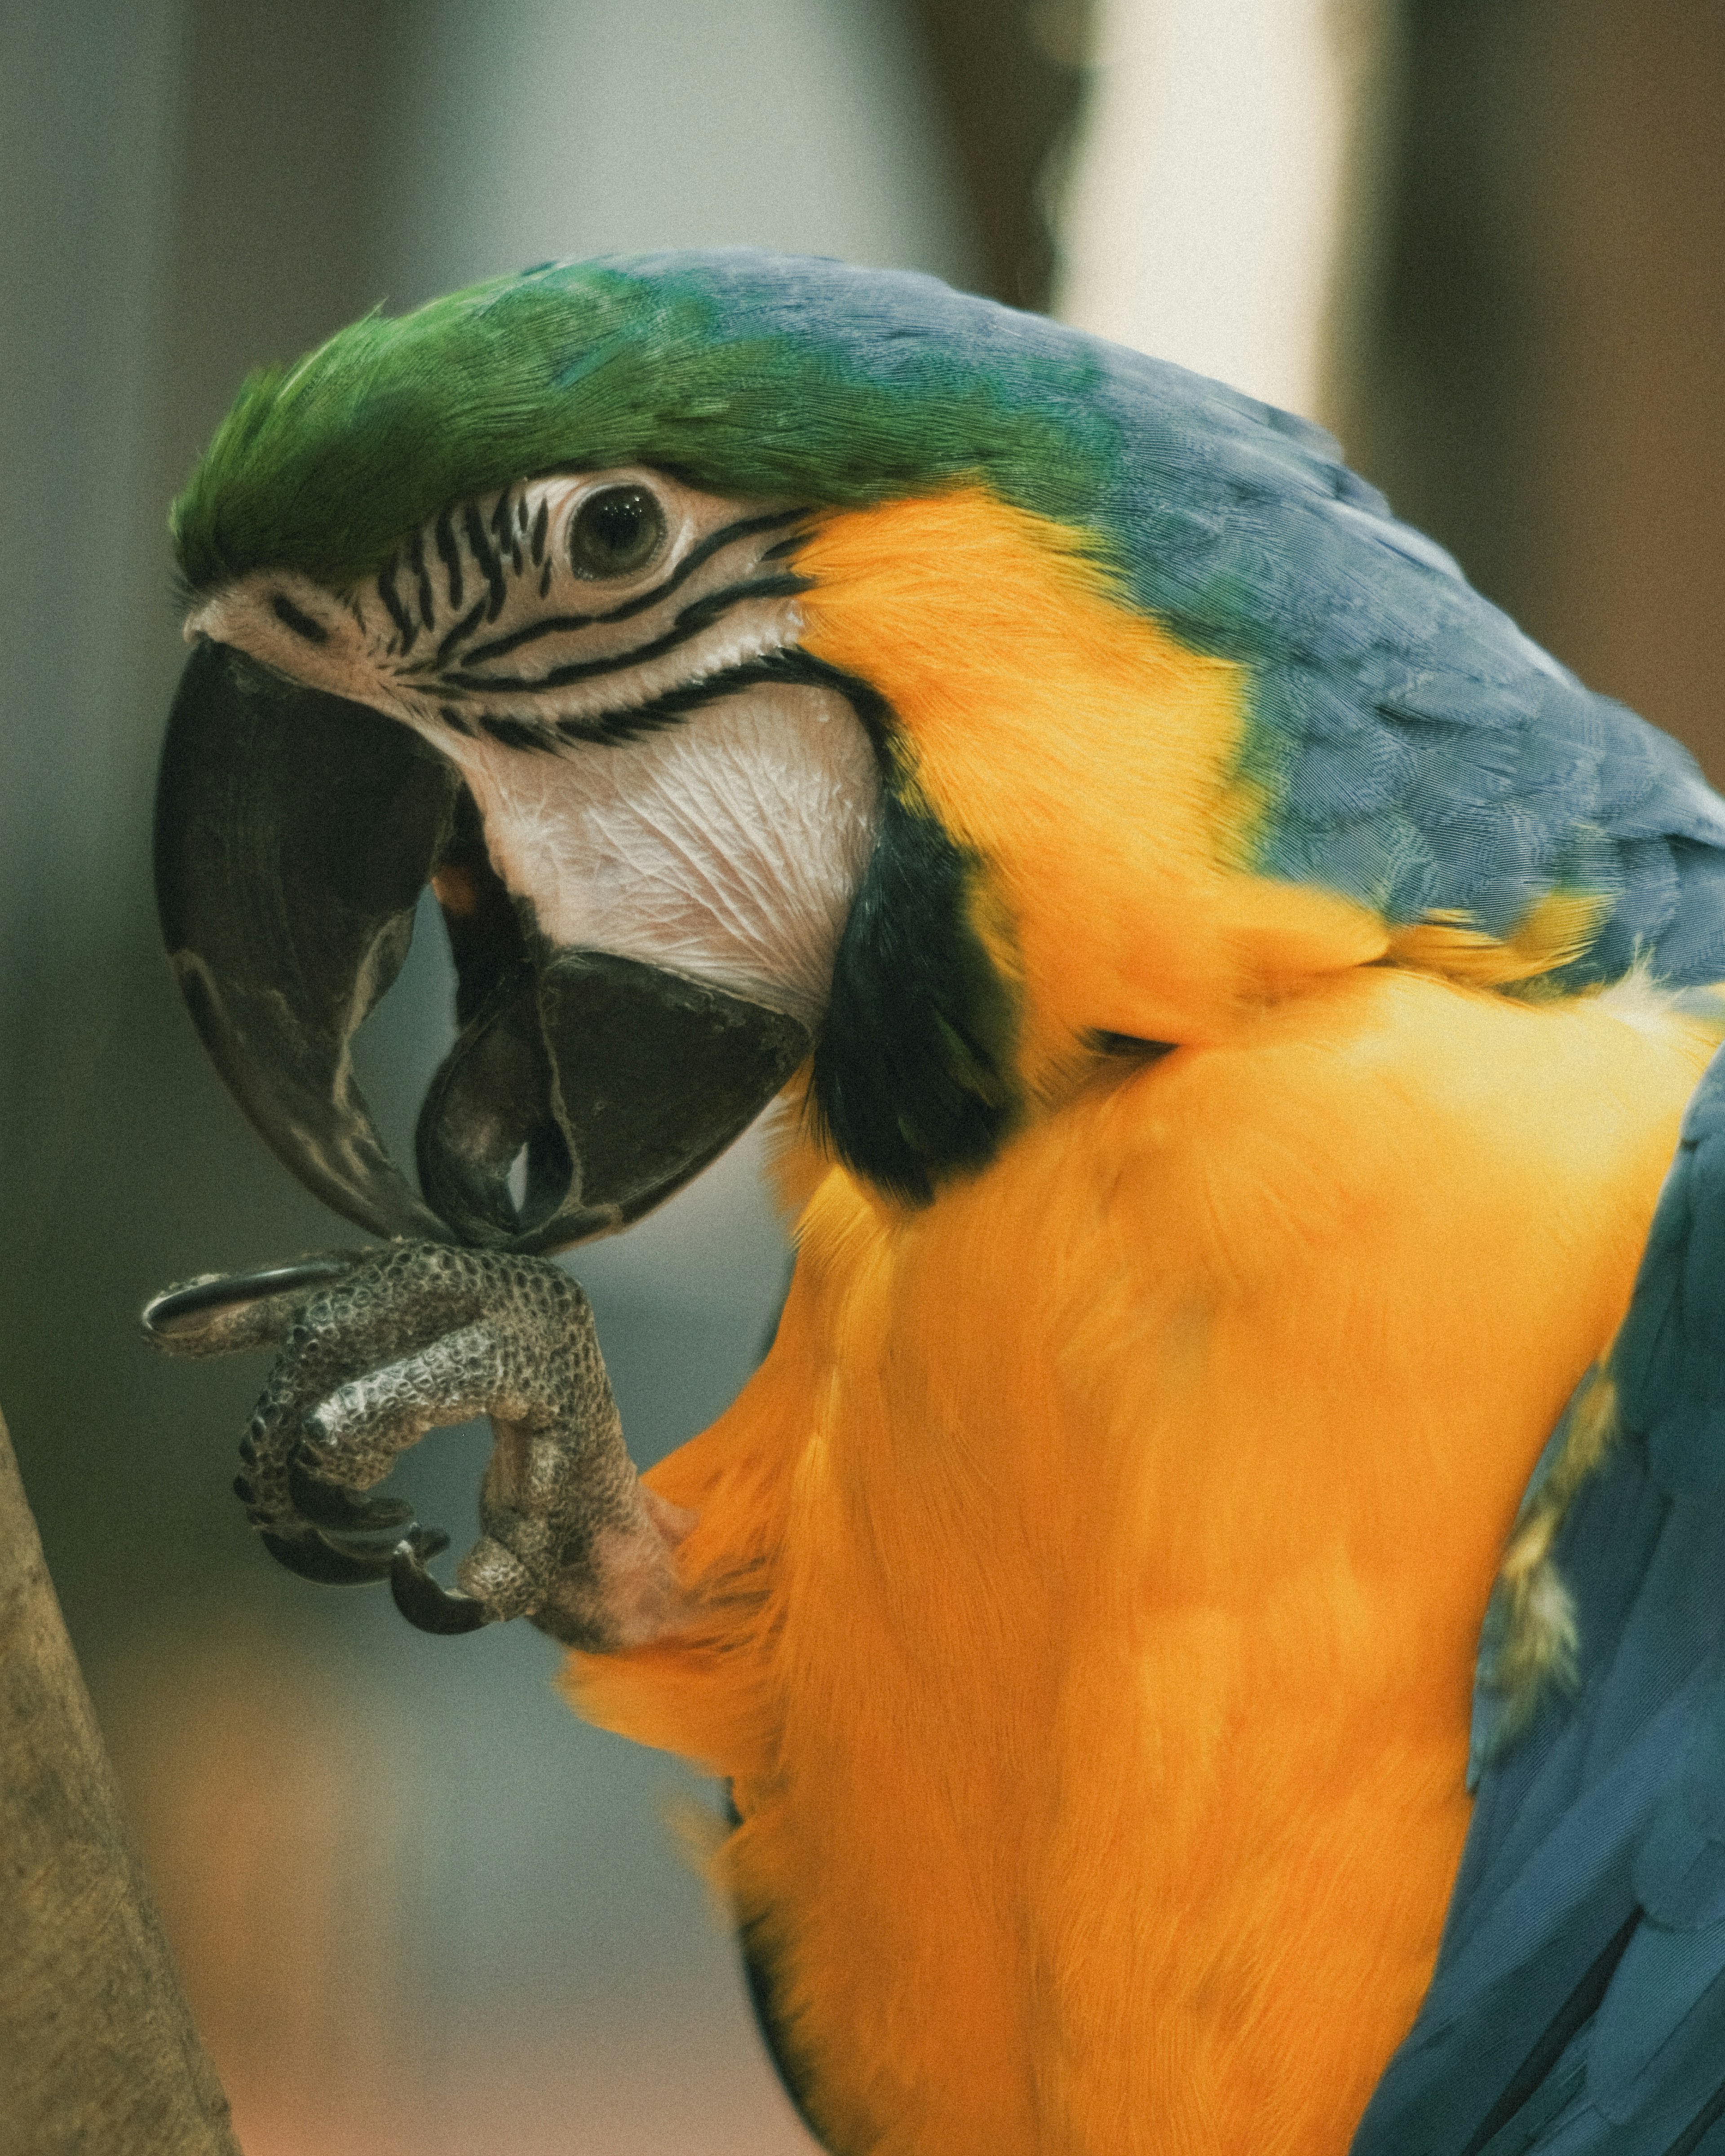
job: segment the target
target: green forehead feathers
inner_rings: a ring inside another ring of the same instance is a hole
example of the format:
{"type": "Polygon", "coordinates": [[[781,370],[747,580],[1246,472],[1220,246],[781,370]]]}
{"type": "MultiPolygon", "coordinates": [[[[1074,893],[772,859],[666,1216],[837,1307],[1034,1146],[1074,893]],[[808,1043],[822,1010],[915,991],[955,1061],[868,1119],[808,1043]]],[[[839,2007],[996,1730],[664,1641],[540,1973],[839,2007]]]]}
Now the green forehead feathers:
{"type": "Polygon", "coordinates": [[[847,505],[923,490],[967,472],[982,473],[1006,496],[1052,514],[1079,514],[1101,444],[1081,394],[1089,368],[1069,346],[1042,354],[1020,342],[999,357],[986,350],[991,317],[1024,321],[918,277],[868,275],[821,262],[760,270],[768,257],[677,256],[649,264],[552,265],[444,298],[397,319],[374,311],[291,367],[263,369],[249,378],[171,513],[180,569],[193,592],[257,567],[285,566],[337,587],[377,568],[411,530],[453,502],[558,465],[658,465],[715,491],[847,505]]]}

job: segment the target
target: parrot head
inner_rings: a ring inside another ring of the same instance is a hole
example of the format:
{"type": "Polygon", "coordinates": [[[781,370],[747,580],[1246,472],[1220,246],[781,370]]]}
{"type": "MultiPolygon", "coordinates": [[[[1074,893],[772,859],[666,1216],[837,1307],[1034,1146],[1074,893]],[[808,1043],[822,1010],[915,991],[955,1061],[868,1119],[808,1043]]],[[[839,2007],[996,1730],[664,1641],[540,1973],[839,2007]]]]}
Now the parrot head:
{"type": "MultiPolygon", "coordinates": [[[[1281,973],[1356,963],[1384,949],[1384,881],[1260,872],[1279,785],[1265,642],[1316,613],[1346,514],[1365,526],[1376,499],[1340,467],[1325,436],[1221,387],[916,276],[737,252],[541,266],[391,319],[367,316],[299,362],[249,380],[172,512],[192,651],[170,721],[157,810],[158,906],[176,974],[215,1063],[270,1145],[316,1194],[367,1229],[543,1252],[626,1225],[699,1172],[797,1075],[827,1149],[892,1199],[916,1203],[990,1159],[1022,1118],[1109,1056],[1201,1039],[1281,973]],[[428,1091],[417,1130],[418,1194],[388,1157],[352,1074],[352,1038],[398,969],[424,888],[440,902],[458,973],[457,1037],[428,1091]]],[[[1442,557],[1404,533],[1401,569],[1455,580],[1442,557]]]]}
{"type": "Polygon", "coordinates": [[[318,1192],[372,1229],[546,1250],[626,1224],[706,1164],[807,1058],[827,996],[836,942],[867,850],[878,789],[872,749],[844,693],[797,657],[795,506],[723,499],[643,466],[542,475],[445,506],[373,572],[335,587],[279,565],[225,580],[188,613],[196,649],[180,693],[164,773],[159,859],[170,947],[207,1040],[266,1137],[318,1192]],[[429,881],[442,907],[458,969],[459,1036],[431,1086],[417,1132],[421,1199],[386,1159],[347,1070],[350,1036],[401,963],[418,891],[429,881]]]}

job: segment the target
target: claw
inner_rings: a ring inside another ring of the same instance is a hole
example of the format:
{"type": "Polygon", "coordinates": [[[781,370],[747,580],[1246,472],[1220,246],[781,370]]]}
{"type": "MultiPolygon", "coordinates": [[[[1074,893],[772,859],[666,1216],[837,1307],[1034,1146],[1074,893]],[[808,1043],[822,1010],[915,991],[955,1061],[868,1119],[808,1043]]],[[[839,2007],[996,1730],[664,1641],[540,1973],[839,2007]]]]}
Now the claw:
{"type": "Polygon", "coordinates": [[[386,1549],[365,1553],[355,1546],[341,1546],[316,1530],[305,1534],[290,1537],[260,1530],[260,1539],[279,1563],[300,1576],[320,1584],[336,1585],[357,1585],[377,1581],[390,1574],[393,1559],[386,1549]]]}
{"type": "Polygon", "coordinates": [[[208,1276],[156,1296],[141,1313],[144,1337],[157,1350],[175,1355],[203,1358],[281,1344],[301,1310],[321,1291],[333,1287],[352,1272],[362,1253],[337,1253],[249,1275],[208,1276]]]}
{"type": "Polygon", "coordinates": [[[378,1532],[400,1527],[413,1520],[413,1506],[396,1499],[361,1500],[345,1489],[316,1480],[296,1460],[288,1466],[287,1481],[295,1508],[302,1517],[319,1527],[352,1532],[378,1532]]]}
{"type": "Polygon", "coordinates": [[[454,1635],[476,1630],[490,1621],[484,1604],[462,1593],[446,1589],[428,1572],[424,1559],[448,1546],[448,1537],[439,1531],[418,1529],[396,1545],[390,1574],[392,1590],[397,1606],[409,1622],[420,1630],[434,1634],[454,1635]]]}

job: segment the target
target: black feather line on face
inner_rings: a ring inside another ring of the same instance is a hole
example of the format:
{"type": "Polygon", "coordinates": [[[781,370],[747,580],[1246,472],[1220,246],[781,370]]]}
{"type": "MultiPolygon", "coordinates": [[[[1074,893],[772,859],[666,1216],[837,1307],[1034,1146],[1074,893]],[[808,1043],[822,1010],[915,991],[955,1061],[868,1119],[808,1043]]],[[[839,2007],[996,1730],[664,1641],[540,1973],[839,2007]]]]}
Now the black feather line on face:
{"type": "Polygon", "coordinates": [[[500,560],[490,544],[477,506],[469,502],[463,510],[463,528],[471,555],[488,584],[489,596],[485,619],[495,622],[506,601],[508,590],[500,560]]]}
{"type": "Polygon", "coordinates": [[[324,626],[297,606],[282,593],[277,592],[271,594],[271,608],[275,617],[290,633],[305,641],[318,646],[328,641],[328,631],[324,626]]]}
{"type": "Polygon", "coordinates": [[[410,650],[418,634],[418,624],[410,618],[401,599],[395,581],[398,557],[393,557],[377,574],[376,581],[379,595],[398,634],[403,654],[410,650]]]}
{"type": "Polygon", "coordinates": [[[459,668],[439,676],[440,684],[451,689],[480,693],[540,695],[609,674],[625,671],[669,654],[716,624],[732,607],[749,600],[796,596],[810,587],[810,580],[786,572],[752,579],[701,596],[679,611],[670,629],[648,642],[604,659],[569,662],[536,676],[479,674],[470,670],[475,654],[468,654],[459,668]]]}
{"type": "Polygon", "coordinates": [[[435,546],[446,572],[449,606],[452,611],[459,609],[463,603],[465,591],[459,548],[456,543],[450,511],[447,508],[438,516],[435,525],[435,546]]]}
{"type": "MultiPolygon", "coordinates": [[[[490,663],[548,636],[630,619],[656,606],[721,549],[743,537],[775,528],[806,512],[796,509],[737,521],[713,532],[681,559],[670,574],[649,589],[606,611],[561,614],[531,622],[509,634],[478,645],[463,654],[462,663],[466,668],[490,663]]],[[[788,546],[801,544],[803,534],[766,551],[759,558],[764,562],[778,558],[788,546]]],[[[542,502],[539,521],[535,524],[536,547],[542,547],[546,511],[542,502]]]]}
{"type": "MultiPolygon", "coordinates": [[[[478,712],[465,715],[451,704],[439,706],[439,716],[466,734],[482,729],[507,745],[549,752],[577,742],[609,746],[629,742],[678,723],[695,713],[757,685],[792,684],[838,688],[842,694],[848,678],[795,648],[769,652],[670,689],[643,701],[583,716],[552,720],[532,714],[510,714],[490,717],[478,712]]],[[[884,737],[870,732],[876,752],[884,756],[884,737]]]]}
{"type": "Polygon", "coordinates": [[[482,596],[450,629],[439,644],[430,670],[441,670],[446,663],[449,653],[478,624],[485,611],[488,600],[482,596]]]}
{"type": "Polygon", "coordinates": [[[409,562],[414,576],[420,615],[420,625],[429,632],[436,620],[436,605],[424,552],[423,532],[415,531],[409,543],[409,562]]]}

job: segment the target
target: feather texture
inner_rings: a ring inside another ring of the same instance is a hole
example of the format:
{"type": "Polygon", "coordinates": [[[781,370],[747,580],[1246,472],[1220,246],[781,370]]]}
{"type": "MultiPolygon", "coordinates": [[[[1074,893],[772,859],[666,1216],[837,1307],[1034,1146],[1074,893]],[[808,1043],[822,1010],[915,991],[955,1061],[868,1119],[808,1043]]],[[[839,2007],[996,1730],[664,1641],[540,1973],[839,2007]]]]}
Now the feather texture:
{"type": "Polygon", "coordinates": [[[557,467],[659,464],[715,492],[860,506],[968,485],[1068,534],[1064,547],[1104,564],[1116,595],[1184,649],[1240,668],[1248,690],[1238,766],[1260,799],[1256,864],[1268,876],[1330,888],[1399,927],[1455,912],[1501,940],[1552,890],[1604,899],[1599,937],[1562,969],[1568,987],[1620,977],[1642,954],[1664,978],[1693,983],[1725,977],[1725,902],[1680,906],[1681,887],[1724,880],[1725,818],[1686,755],[1621,707],[1587,691],[1468,587],[1443,551],[1396,521],[1317,429],[1198,376],[915,276],[732,251],[547,266],[439,300],[398,321],[372,315],[294,366],[252,378],[173,511],[181,571],[195,593],[269,565],[340,587],[377,569],[410,532],[449,506],[557,467]]]}
{"type": "Polygon", "coordinates": [[[1725,978],[1725,813],[1684,752],[1539,651],[1304,424],[1209,381],[913,277],[734,252],[542,266],[390,321],[376,316],[247,386],[174,511],[182,572],[212,621],[239,590],[280,644],[330,654],[343,597],[439,518],[568,469],[667,470],[757,536],[795,516],[746,674],[841,694],[867,736],[882,792],[784,1173],[801,1247],[775,1346],[736,1407],[651,1478],[701,1520],[681,1549],[703,1625],[680,1640],[570,1669],[586,1711],[730,1776],[741,1822],[719,1860],[789,2072],[835,2151],[1339,2155],[1363,2108],[1358,2156],[1691,2156],[1725,2145],[1725,1075],[1684,1106],[1722,1024],[1705,987],[1725,978]]]}
{"type": "Polygon", "coordinates": [[[1409,2150],[1548,2151],[1558,2156],[1690,2156],[1725,2134],[1725,1444],[1717,1312],[1725,1299],[1720,1223],[1725,1214],[1725,1061],[1716,1060],[1686,1111],[1676,1160],[1663,1188],[1629,1312],[1604,1366],[1559,1429],[1527,1506],[1537,1515],[1577,1423],[1607,1394],[1612,1426],[1602,1463],[1553,1517],[1552,1569],[1572,1599],[1575,1669],[1517,1743],[1494,1742],[1491,1692],[1485,1694],[1478,1804],[1435,1979],[1416,2025],[1373,2100],[1357,2143],[1359,2156],[1405,2156],[1409,2150]]]}
{"type": "Polygon", "coordinates": [[[836,2151],[1339,2151],[1425,1990],[1469,1812],[1462,1786],[1473,1636],[1520,1490],[1566,1395],[1617,1326],[1679,1114],[1707,1045],[1679,1015],[1651,1036],[1593,1001],[1529,1007],[1388,968],[1360,968],[1244,1021],[1230,1043],[1102,1070],[1011,1142],[990,1170],[919,1211],[889,1204],[834,1168],[804,1207],[792,1296],[767,1363],[730,1413],[649,1478],[701,1519],[684,1551],[713,1617],[702,1635],[617,1660],[578,1658],[572,1677],[587,1712],[732,1776],[742,1824],[723,1861],[813,2116],[836,2151]]]}

